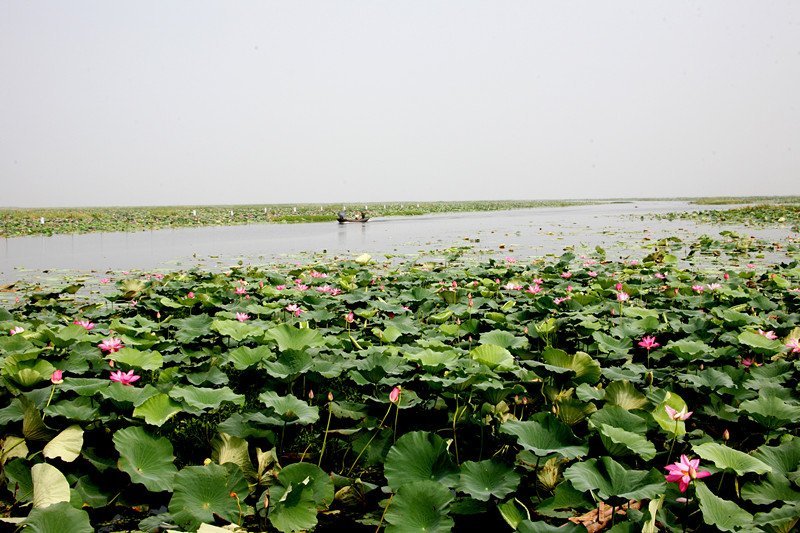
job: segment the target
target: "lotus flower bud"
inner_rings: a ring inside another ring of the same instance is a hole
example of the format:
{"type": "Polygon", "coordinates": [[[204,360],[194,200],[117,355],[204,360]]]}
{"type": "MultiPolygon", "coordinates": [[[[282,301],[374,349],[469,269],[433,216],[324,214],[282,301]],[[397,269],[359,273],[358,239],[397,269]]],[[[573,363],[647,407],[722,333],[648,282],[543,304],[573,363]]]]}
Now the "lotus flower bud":
{"type": "Polygon", "coordinates": [[[392,390],[389,395],[389,398],[390,402],[395,403],[395,404],[399,402],[401,394],[401,389],[398,385],[392,389],[392,390]]]}
{"type": "Polygon", "coordinates": [[[649,387],[653,384],[654,376],[652,371],[648,371],[645,376],[646,385],[649,387]]]}
{"type": "Polygon", "coordinates": [[[313,389],[310,389],[308,395],[309,400],[313,400],[314,398],[314,393],[313,389]]]}
{"type": "Polygon", "coordinates": [[[329,402],[332,402],[334,398],[333,393],[329,391],[328,395],[327,396],[329,402]]]}
{"type": "Polygon", "coordinates": [[[726,428],[723,433],[722,436],[722,437],[724,441],[728,441],[730,437],[730,434],[728,429],[726,428]]]}
{"type": "Polygon", "coordinates": [[[540,485],[550,492],[558,485],[561,480],[561,468],[564,461],[554,457],[545,462],[544,464],[537,473],[537,478],[540,485]]]}
{"type": "Polygon", "coordinates": [[[207,466],[212,463],[212,460],[210,458],[206,458],[204,461],[203,465],[207,466]]]}

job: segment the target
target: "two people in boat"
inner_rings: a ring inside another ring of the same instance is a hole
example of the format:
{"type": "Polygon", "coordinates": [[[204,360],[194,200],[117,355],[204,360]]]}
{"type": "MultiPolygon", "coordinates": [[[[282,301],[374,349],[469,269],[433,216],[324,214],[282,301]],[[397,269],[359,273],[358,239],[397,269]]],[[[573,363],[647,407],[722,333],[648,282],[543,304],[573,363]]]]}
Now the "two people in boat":
{"type": "Polygon", "coordinates": [[[344,222],[350,220],[360,221],[368,218],[366,212],[367,211],[359,211],[357,216],[353,219],[348,219],[346,211],[343,209],[337,213],[337,218],[339,222],[344,222]]]}

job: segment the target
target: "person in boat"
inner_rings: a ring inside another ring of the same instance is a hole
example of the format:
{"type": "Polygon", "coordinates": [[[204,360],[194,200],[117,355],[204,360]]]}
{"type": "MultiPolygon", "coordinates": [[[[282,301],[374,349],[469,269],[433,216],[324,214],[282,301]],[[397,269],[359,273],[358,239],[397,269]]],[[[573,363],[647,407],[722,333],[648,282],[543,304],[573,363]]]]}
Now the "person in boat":
{"type": "Polygon", "coordinates": [[[357,220],[364,220],[368,217],[367,216],[365,211],[359,211],[359,213],[357,217],[357,220]]]}
{"type": "Polygon", "coordinates": [[[346,219],[346,212],[343,208],[343,210],[340,210],[337,214],[337,218],[339,222],[344,222],[346,219]]]}

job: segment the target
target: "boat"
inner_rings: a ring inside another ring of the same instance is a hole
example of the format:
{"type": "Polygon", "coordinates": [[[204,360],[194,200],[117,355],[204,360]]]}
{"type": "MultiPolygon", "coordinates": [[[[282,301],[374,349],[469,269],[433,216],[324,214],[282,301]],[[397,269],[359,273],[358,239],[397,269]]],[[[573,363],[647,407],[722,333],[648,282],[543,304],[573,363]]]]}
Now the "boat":
{"type": "Polygon", "coordinates": [[[354,219],[350,219],[346,218],[342,219],[338,219],[338,223],[340,224],[351,223],[365,223],[369,221],[371,217],[365,217],[367,218],[354,219]]]}

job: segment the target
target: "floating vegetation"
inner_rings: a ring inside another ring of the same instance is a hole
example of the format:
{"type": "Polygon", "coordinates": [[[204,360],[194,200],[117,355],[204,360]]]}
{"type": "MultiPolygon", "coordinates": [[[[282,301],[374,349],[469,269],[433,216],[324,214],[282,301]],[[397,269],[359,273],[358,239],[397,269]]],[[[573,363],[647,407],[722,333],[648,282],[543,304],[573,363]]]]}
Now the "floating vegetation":
{"type": "Polygon", "coordinates": [[[747,226],[762,227],[780,225],[791,226],[793,231],[797,231],[800,224],[800,205],[778,204],[770,204],[766,205],[757,205],[721,210],[711,210],[676,212],[661,214],[650,214],[649,217],[662,220],[691,220],[697,222],[711,224],[733,224],[747,226]]]}

